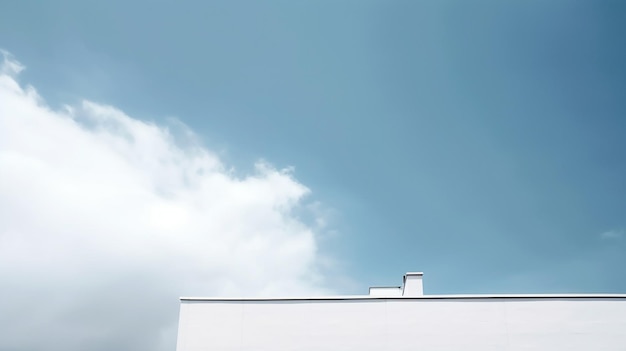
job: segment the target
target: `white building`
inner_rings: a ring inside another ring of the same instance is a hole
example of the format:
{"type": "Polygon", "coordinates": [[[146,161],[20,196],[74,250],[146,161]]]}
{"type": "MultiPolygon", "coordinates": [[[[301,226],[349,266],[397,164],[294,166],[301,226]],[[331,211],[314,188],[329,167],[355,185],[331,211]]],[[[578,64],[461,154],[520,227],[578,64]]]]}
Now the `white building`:
{"type": "Polygon", "coordinates": [[[303,298],[181,298],[181,304],[177,351],[233,350],[246,351],[335,351],[388,350],[399,351],[410,350],[446,351],[473,350],[524,350],[553,351],[558,350],[577,351],[626,350],[626,294],[492,295],[423,295],[422,273],[406,273],[402,287],[370,287],[370,295],[360,296],[319,297],[303,298]]]}

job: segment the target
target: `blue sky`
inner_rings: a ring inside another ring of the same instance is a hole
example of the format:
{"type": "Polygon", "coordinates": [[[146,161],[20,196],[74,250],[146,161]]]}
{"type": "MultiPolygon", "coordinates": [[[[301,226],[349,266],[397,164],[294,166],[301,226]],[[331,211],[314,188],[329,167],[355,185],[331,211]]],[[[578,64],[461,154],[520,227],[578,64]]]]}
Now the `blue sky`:
{"type": "Polygon", "coordinates": [[[229,162],[243,172],[259,157],[280,167],[295,166],[297,178],[312,189],[315,198],[336,211],[333,224],[340,234],[328,249],[340,254],[361,289],[371,283],[394,283],[405,270],[425,270],[431,292],[548,291],[622,291],[626,288],[624,239],[602,240],[602,232],[622,231],[626,224],[626,146],[624,142],[626,99],[626,50],[622,43],[624,4],[618,1],[534,1],[516,2],[326,1],[304,2],[281,1],[155,2],[105,2],[60,1],[53,3],[3,5],[0,23],[0,44],[29,66],[24,75],[52,105],[86,98],[116,106],[137,117],[154,120],[175,116],[196,131],[207,144],[224,152],[229,162]],[[522,282],[507,282],[511,276],[524,276],[522,282]]]}
{"type": "Polygon", "coordinates": [[[294,166],[294,177],[312,191],[306,201],[319,204],[329,216],[326,238],[318,241],[318,250],[336,260],[335,274],[352,279],[339,285],[339,293],[362,293],[370,285],[398,284],[404,271],[425,271],[425,293],[626,292],[626,119],[626,51],[623,1],[303,1],[182,1],[89,2],[64,0],[52,2],[0,4],[0,45],[27,67],[19,79],[33,85],[53,109],[85,99],[117,107],[136,119],[165,123],[171,116],[180,120],[240,175],[251,173],[260,158],[279,168],[294,166]]]}

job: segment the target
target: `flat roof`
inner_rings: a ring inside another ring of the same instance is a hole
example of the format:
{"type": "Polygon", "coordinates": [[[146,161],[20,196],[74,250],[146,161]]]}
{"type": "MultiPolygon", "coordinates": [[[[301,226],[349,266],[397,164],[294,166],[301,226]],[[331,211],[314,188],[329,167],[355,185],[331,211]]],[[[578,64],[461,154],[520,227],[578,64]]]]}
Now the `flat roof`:
{"type": "Polygon", "coordinates": [[[592,294],[486,294],[450,295],[428,295],[405,297],[407,296],[372,296],[368,295],[338,296],[297,297],[254,297],[250,298],[238,297],[180,297],[180,302],[251,302],[274,301],[278,302],[283,301],[329,301],[352,300],[427,300],[450,299],[626,299],[626,294],[603,294],[596,293],[592,294]]]}

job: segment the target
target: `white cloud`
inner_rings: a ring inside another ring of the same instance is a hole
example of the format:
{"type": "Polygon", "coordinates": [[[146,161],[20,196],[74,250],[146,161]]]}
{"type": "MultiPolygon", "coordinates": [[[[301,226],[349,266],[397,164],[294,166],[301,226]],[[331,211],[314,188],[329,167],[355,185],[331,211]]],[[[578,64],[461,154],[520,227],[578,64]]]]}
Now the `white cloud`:
{"type": "Polygon", "coordinates": [[[624,232],[623,230],[614,229],[601,233],[600,236],[603,239],[620,239],[624,237],[624,232]]]}
{"type": "Polygon", "coordinates": [[[10,53],[4,50],[0,49],[0,55],[2,55],[2,63],[0,66],[0,71],[3,75],[7,75],[13,77],[19,74],[25,67],[20,63],[12,57],[10,53]]]}
{"type": "Polygon", "coordinates": [[[234,176],[215,154],[198,144],[189,130],[183,130],[184,146],[167,127],[134,119],[115,108],[87,101],[58,111],[47,108],[33,88],[22,86],[16,79],[23,66],[3,51],[4,60],[0,72],[0,255],[0,349],[31,350],[170,350],[174,348],[179,295],[250,295],[327,293],[320,267],[332,261],[318,253],[315,223],[326,224],[321,210],[314,211],[312,220],[306,223],[293,214],[307,209],[301,201],[310,191],[294,179],[290,170],[278,170],[263,162],[256,164],[256,173],[243,178],[234,176]]]}

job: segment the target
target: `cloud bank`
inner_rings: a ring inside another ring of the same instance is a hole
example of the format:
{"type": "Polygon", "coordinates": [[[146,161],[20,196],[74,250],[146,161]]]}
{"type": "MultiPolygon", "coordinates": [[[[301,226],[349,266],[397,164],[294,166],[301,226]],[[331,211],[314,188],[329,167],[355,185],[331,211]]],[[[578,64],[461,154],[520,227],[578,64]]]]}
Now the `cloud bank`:
{"type": "MultiPolygon", "coordinates": [[[[290,170],[278,170],[263,162],[256,164],[256,173],[243,177],[235,176],[215,154],[195,141],[192,132],[179,126],[176,133],[172,128],[135,119],[115,108],[88,101],[59,110],[50,109],[33,88],[19,83],[19,72],[25,68],[4,51],[0,71],[0,292],[0,350],[174,350],[179,296],[221,295],[326,294],[315,225],[302,220],[296,215],[310,190],[295,180],[290,170]]],[[[324,219],[315,214],[312,223],[324,223],[324,219]]]]}

